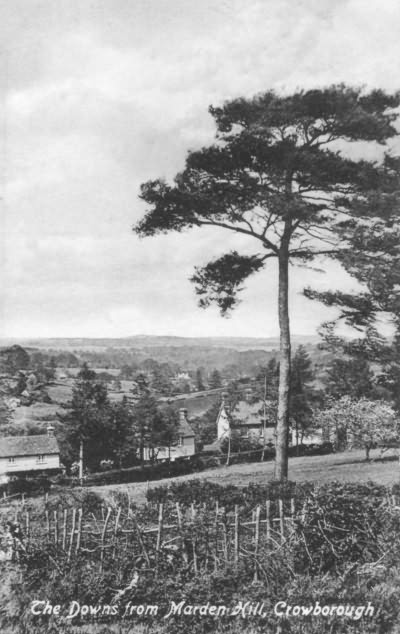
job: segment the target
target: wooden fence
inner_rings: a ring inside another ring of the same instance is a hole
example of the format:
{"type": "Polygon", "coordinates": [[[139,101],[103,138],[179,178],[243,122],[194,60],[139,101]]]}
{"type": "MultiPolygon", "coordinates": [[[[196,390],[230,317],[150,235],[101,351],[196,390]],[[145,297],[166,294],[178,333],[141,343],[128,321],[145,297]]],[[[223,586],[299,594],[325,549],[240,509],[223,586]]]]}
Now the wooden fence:
{"type": "Polygon", "coordinates": [[[23,534],[23,549],[28,551],[39,544],[45,543],[55,549],[57,555],[70,562],[76,557],[88,557],[98,562],[99,571],[103,570],[108,562],[134,560],[138,568],[151,570],[157,574],[161,567],[178,563],[192,568],[194,574],[204,571],[210,571],[230,565],[239,565],[240,561],[245,559],[253,561],[255,580],[258,575],[258,557],[263,553],[281,548],[294,530],[295,500],[269,500],[250,511],[236,506],[228,513],[216,503],[211,507],[207,505],[184,507],[178,503],[160,504],[154,508],[153,518],[141,518],[137,511],[120,507],[103,507],[98,514],[85,512],[81,508],[45,509],[43,514],[33,516],[29,510],[22,505],[15,508],[15,519],[23,534]]]}
{"type": "MultiPolygon", "coordinates": [[[[296,507],[295,499],[268,500],[252,509],[235,506],[233,510],[227,511],[218,504],[185,506],[170,502],[151,507],[146,510],[119,506],[102,507],[95,514],[81,508],[48,509],[35,513],[21,503],[14,507],[14,521],[18,524],[23,536],[20,543],[16,540],[13,556],[19,557],[21,550],[28,552],[45,543],[50,548],[53,556],[67,563],[77,558],[88,558],[97,565],[100,572],[115,562],[122,567],[129,561],[137,569],[150,571],[156,574],[166,567],[188,566],[194,574],[213,571],[243,562],[254,568],[254,579],[258,578],[260,564],[267,554],[280,549],[296,534],[296,521],[305,522],[305,506],[296,507]]],[[[386,501],[388,505],[400,509],[398,497],[388,494],[386,501]]]]}

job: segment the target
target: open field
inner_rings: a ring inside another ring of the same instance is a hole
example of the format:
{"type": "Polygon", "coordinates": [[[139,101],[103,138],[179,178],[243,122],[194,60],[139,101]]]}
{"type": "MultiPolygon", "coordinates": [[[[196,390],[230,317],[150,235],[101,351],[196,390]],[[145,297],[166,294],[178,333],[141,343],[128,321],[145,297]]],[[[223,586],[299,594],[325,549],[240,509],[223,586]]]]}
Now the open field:
{"type": "MultiPolygon", "coordinates": [[[[400,481],[400,472],[397,460],[397,450],[391,450],[385,453],[383,459],[379,460],[380,451],[371,451],[371,462],[365,462],[365,453],[361,451],[346,452],[321,456],[291,458],[289,462],[289,479],[295,481],[311,481],[322,483],[334,480],[350,482],[364,482],[371,480],[379,484],[389,486],[400,481]]],[[[273,478],[274,463],[270,462],[260,463],[242,464],[208,470],[198,473],[148,483],[138,483],[91,487],[90,490],[97,492],[106,498],[115,491],[122,491],[129,492],[132,502],[139,504],[144,502],[147,488],[165,485],[172,481],[186,481],[192,479],[206,479],[222,485],[232,484],[243,487],[251,482],[261,484],[273,478]]]]}

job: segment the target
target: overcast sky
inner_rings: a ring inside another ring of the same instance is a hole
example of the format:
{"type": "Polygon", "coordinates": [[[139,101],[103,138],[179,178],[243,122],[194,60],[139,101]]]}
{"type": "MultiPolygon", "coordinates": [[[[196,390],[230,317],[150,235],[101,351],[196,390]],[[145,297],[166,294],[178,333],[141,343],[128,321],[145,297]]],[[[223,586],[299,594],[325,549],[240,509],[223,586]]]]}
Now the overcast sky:
{"type": "MultiPolygon", "coordinates": [[[[394,90],[399,89],[400,35],[400,2],[396,0],[11,0],[0,4],[1,78],[2,285],[0,321],[0,336],[124,336],[134,334],[219,335],[268,336],[277,334],[276,276],[273,264],[250,281],[239,308],[229,320],[221,318],[216,309],[200,310],[189,277],[195,267],[235,246],[222,234],[204,230],[140,240],[130,230],[145,210],[138,198],[139,184],[150,178],[171,177],[183,167],[187,150],[199,148],[213,140],[214,128],[207,107],[239,95],[250,95],[269,89],[287,90],[344,82],[394,90]]],[[[300,296],[304,284],[322,288],[354,286],[336,267],[326,266],[326,274],[294,269],[291,288],[292,326],[294,332],[312,334],[330,312],[300,296]]]]}

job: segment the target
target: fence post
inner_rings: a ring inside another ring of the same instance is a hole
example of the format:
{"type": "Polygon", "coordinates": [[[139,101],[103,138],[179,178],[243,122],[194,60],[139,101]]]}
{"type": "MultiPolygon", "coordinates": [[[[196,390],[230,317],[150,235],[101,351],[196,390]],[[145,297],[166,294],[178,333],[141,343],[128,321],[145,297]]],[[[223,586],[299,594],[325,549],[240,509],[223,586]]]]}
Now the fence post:
{"type": "Polygon", "coordinates": [[[178,529],[181,530],[182,528],[182,514],[179,502],[176,502],[175,507],[176,505],[177,519],[178,525],[178,529]]]}
{"type": "Polygon", "coordinates": [[[267,533],[267,544],[269,547],[270,543],[271,524],[270,511],[270,500],[269,498],[266,502],[266,513],[267,533]]]}
{"type": "Polygon", "coordinates": [[[254,582],[258,582],[258,555],[259,547],[260,525],[260,506],[258,505],[256,509],[255,522],[255,540],[254,563],[254,582]]]}
{"type": "Polygon", "coordinates": [[[226,516],[222,524],[223,532],[223,547],[224,551],[225,567],[228,563],[228,538],[227,529],[226,516]]]}
{"type": "Polygon", "coordinates": [[[158,573],[159,554],[161,547],[162,542],[163,520],[163,503],[159,503],[158,525],[157,535],[156,548],[156,568],[155,572],[157,576],[158,573]]]}
{"type": "Polygon", "coordinates": [[[49,512],[47,508],[45,511],[46,527],[46,531],[47,541],[51,540],[50,539],[50,525],[49,512]]]}
{"type": "Polygon", "coordinates": [[[235,505],[234,514],[234,564],[237,565],[239,560],[239,509],[238,505],[235,505]]]}
{"type": "Polygon", "coordinates": [[[132,515],[132,520],[134,524],[137,533],[138,541],[143,553],[146,560],[147,566],[150,567],[150,560],[144,543],[141,535],[139,527],[137,523],[136,517],[132,515]]]}
{"type": "Polygon", "coordinates": [[[54,510],[53,512],[54,522],[54,542],[57,547],[58,543],[58,510],[54,510]]]}
{"type": "Polygon", "coordinates": [[[65,508],[63,511],[63,532],[62,543],[62,547],[64,551],[66,550],[66,546],[67,528],[67,516],[68,510],[65,508]]]}
{"type": "Polygon", "coordinates": [[[72,525],[70,535],[70,540],[68,552],[68,561],[70,561],[72,552],[72,549],[75,531],[76,517],[76,508],[73,508],[72,519],[72,525]]]}
{"type": "Polygon", "coordinates": [[[215,546],[214,565],[214,569],[217,570],[218,566],[218,523],[219,505],[218,500],[216,500],[215,513],[215,520],[214,524],[215,536],[215,546]]]}
{"type": "Polygon", "coordinates": [[[118,510],[115,522],[114,531],[114,536],[113,553],[113,557],[115,557],[116,553],[117,536],[119,524],[120,517],[122,509],[121,507],[118,507],[118,510]]]}
{"type": "Polygon", "coordinates": [[[81,507],[78,510],[78,520],[77,533],[77,537],[75,551],[76,555],[79,551],[81,542],[82,522],[82,516],[83,512],[81,507]]]}
{"type": "Polygon", "coordinates": [[[28,544],[30,537],[30,519],[29,510],[27,510],[25,514],[25,525],[26,541],[28,544]]]}
{"type": "Polygon", "coordinates": [[[107,514],[105,519],[102,533],[101,538],[101,543],[100,564],[100,573],[103,569],[103,565],[105,546],[105,542],[107,529],[109,520],[111,513],[111,508],[107,508],[107,514]]]}
{"type": "Polygon", "coordinates": [[[179,502],[176,502],[175,504],[177,516],[177,522],[179,535],[180,539],[179,542],[181,550],[181,554],[184,562],[187,563],[188,561],[185,542],[184,538],[182,534],[183,528],[182,513],[179,502]]]}
{"type": "Polygon", "coordinates": [[[302,507],[301,518],[301,522],[303,526],[305,524],[306,516],[306,502],[304,502],[302,507]]]}
{"type": "MultiPolygon", "coordinates": [[[[195,574],[198,572],[197,559],[196,545],[196,541],[195,530],[193,532],[194,534],[192,538],[193,561],[193,565],[195,574]]],[[[195,520],[196,512],[193,502],[191,505],[191,516],[193,524],[194,524],[195,520]]]]}
{"type": "Polygon", "coordinates": [[[279,518],[280,530],[281,542],[285,541],[284,540],[284,520],[283,505],[283,501],[280,497],[279,502],[279,518]]]}

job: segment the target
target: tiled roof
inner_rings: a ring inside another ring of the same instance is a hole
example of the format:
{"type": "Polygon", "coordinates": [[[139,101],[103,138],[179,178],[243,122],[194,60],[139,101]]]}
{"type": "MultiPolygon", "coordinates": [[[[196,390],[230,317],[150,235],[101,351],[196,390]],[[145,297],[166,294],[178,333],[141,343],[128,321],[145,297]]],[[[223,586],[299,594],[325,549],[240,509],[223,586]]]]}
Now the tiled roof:
{"type": "Polygon", "coordinates": [[[263,402],[264,401],[260,400],[253,403],[250,403],[246,401],[242,401],[238,402],[232,412],[232,416],[235,423],[241,426],[258,426],[263,424],[263,402]]]}
{"type": "Polygon", "coordinates": [[[180,418],[179,423],[178,433],[180,436],[187,437],[193,437],[196,435],[195,434],[189,423],[186,419],[182,420],[182,418],[180,418]]]}
{"type": "Polygon", "coordinates": [[[0,458],[4,457],[36,455],[46,454],[46,455],[59,453],[59,448],[55,436],[45,435],[14,436],[10,437],[0,437],[0,458]]]}

